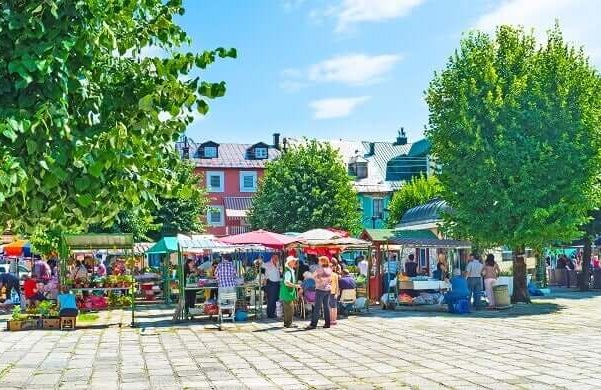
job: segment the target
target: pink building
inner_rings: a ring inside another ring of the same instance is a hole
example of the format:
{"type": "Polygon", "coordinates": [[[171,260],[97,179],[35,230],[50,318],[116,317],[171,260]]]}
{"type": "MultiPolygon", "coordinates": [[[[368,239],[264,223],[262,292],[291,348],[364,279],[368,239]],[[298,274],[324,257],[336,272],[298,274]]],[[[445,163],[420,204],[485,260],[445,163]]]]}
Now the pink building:
{"type": "Polygon", "coordinates": [[[207,233],[219,236],[243,233],[250,230],[246,217],[251,204],[252,197],[257,190],[258,181],[262,176],[267,162],[277,158],[280,154],[280,135],[275,133],[272,146],[262,142],[254,144],[217,143],[213,141],[207,141],[198,144],[185,139],[185,146],[180,142],[178,146],[184,158],[189,156],[196,166],[195,173],[202,177],[201,183],[206,187],[210,200],[210,208],[206,217],[207,233]]]}

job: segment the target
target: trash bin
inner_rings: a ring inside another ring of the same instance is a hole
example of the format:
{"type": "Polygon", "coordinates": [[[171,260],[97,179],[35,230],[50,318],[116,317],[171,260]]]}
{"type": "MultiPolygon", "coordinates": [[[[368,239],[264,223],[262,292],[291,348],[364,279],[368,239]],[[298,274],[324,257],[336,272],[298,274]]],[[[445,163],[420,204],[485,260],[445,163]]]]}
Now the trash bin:
{"type": "Polygon", "coordinates": [[[493,292],[495,303],[497,307],[505,307],[510,305],[510,301],[509,290],[507,285],[497,285],[493,287],[493,292]]]}

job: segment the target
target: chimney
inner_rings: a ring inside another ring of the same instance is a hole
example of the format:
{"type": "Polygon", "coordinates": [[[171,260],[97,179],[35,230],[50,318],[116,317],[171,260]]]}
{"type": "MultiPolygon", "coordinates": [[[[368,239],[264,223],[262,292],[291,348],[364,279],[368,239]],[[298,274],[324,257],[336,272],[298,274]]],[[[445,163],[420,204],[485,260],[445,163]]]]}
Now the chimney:
{"type": "Polygon", "coordinates": [[[373,156],[375,153],[375,142],[370,142],[369,145],[369,156],[373,156]]]}
{"type": "Polygon", "coordinates": [[[398,132],[398,134],[396,140],[394,144],[395,146],[399,146],[406,145],[407,143],[407,137],[403,127],[401,127],[401,128],[398,132]]]}
{"type": "Polygon", "coordinates": [[[278,150],[280,150],[280,133],[274,133],[273,136],[273,147],[278,150]]]}

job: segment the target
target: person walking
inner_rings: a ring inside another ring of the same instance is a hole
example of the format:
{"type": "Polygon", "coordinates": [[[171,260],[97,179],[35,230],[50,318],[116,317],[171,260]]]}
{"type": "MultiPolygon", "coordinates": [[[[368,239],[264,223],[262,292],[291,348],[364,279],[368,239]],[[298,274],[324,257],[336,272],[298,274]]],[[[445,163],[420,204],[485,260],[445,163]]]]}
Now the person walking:
{"type": "Polygon", "coordinates": [[[494,259],[494,255],[488,254],[486,258],[485,265],[482,270],[480,274],[484,277],[484,281],[485,291],[487,296],[488,302],[488,308],[495,308],[496,304],[494,298],[493,287],[500,272],[499,266],[497,264],[494,259]]]}
{"type": "Polygon", "coordinates": [[[274,254],[271,258],[270,262],[264,263],[263,267],[265,270],[265,278],[266,282],[265,286],[265,290],[267,297],[267,317],[271,319],[276,319],[276,305],[279,295],[281,275],[280,271],[279,256],[274,254]]]}
{"type": "Polygon", "coordinates": [[[297,283],[296,276],[296,268],[298,265],[298,259],[293,256],[288,256],[285,263],[285,268],[282,283],[280,287],[279,297],[283,307],[284,327],[288,328],[292,327],[294,308],[294,303],[297,297],[297,290],[301,286],[297,283]]]}
{"type": "Polygon", "coordinates": [[[483,266],[480,260],[479,255],[472,253],[466,268],[465,274],[467,278],[467,282],[469,291],[469,295],[468,300],[472,301],[473,298],[473,306],[477,311],[481,305],[482,285],[483,287],[482,274],[483,266]]]}
{"type": "Polygon", "coordinates": [[[329,259],[325,256],[321,256],[319,259],[319,267],[313,275],[316,283],[316,299],[312,314],[312,318],[307,330],[316,329],[323,308],[325,324],[323,328],[330,328],[330,316],[329,303],[331,292],[331,287],[332,271],[329,259]]]}

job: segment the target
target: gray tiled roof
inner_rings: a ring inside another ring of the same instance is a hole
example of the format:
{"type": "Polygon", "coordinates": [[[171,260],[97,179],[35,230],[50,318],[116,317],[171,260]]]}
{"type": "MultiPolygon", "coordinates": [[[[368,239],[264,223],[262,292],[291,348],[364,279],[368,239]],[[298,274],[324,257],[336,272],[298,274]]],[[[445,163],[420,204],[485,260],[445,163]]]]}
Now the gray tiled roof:
{"type": "Polygon", "coordinates": [[[196,149],[191,148],[190,152],[191,160],[195,163],[196,167],[207,168],[265,168],[266,163],[276,158],[280,155],[280,151],[270,146],[268,149],[268,159],[248,159],[246,155],[247,149],[255,144],[220,143],[218,149],[218,158],[192,158],[192,156],[196,156],[196,149]]]}

